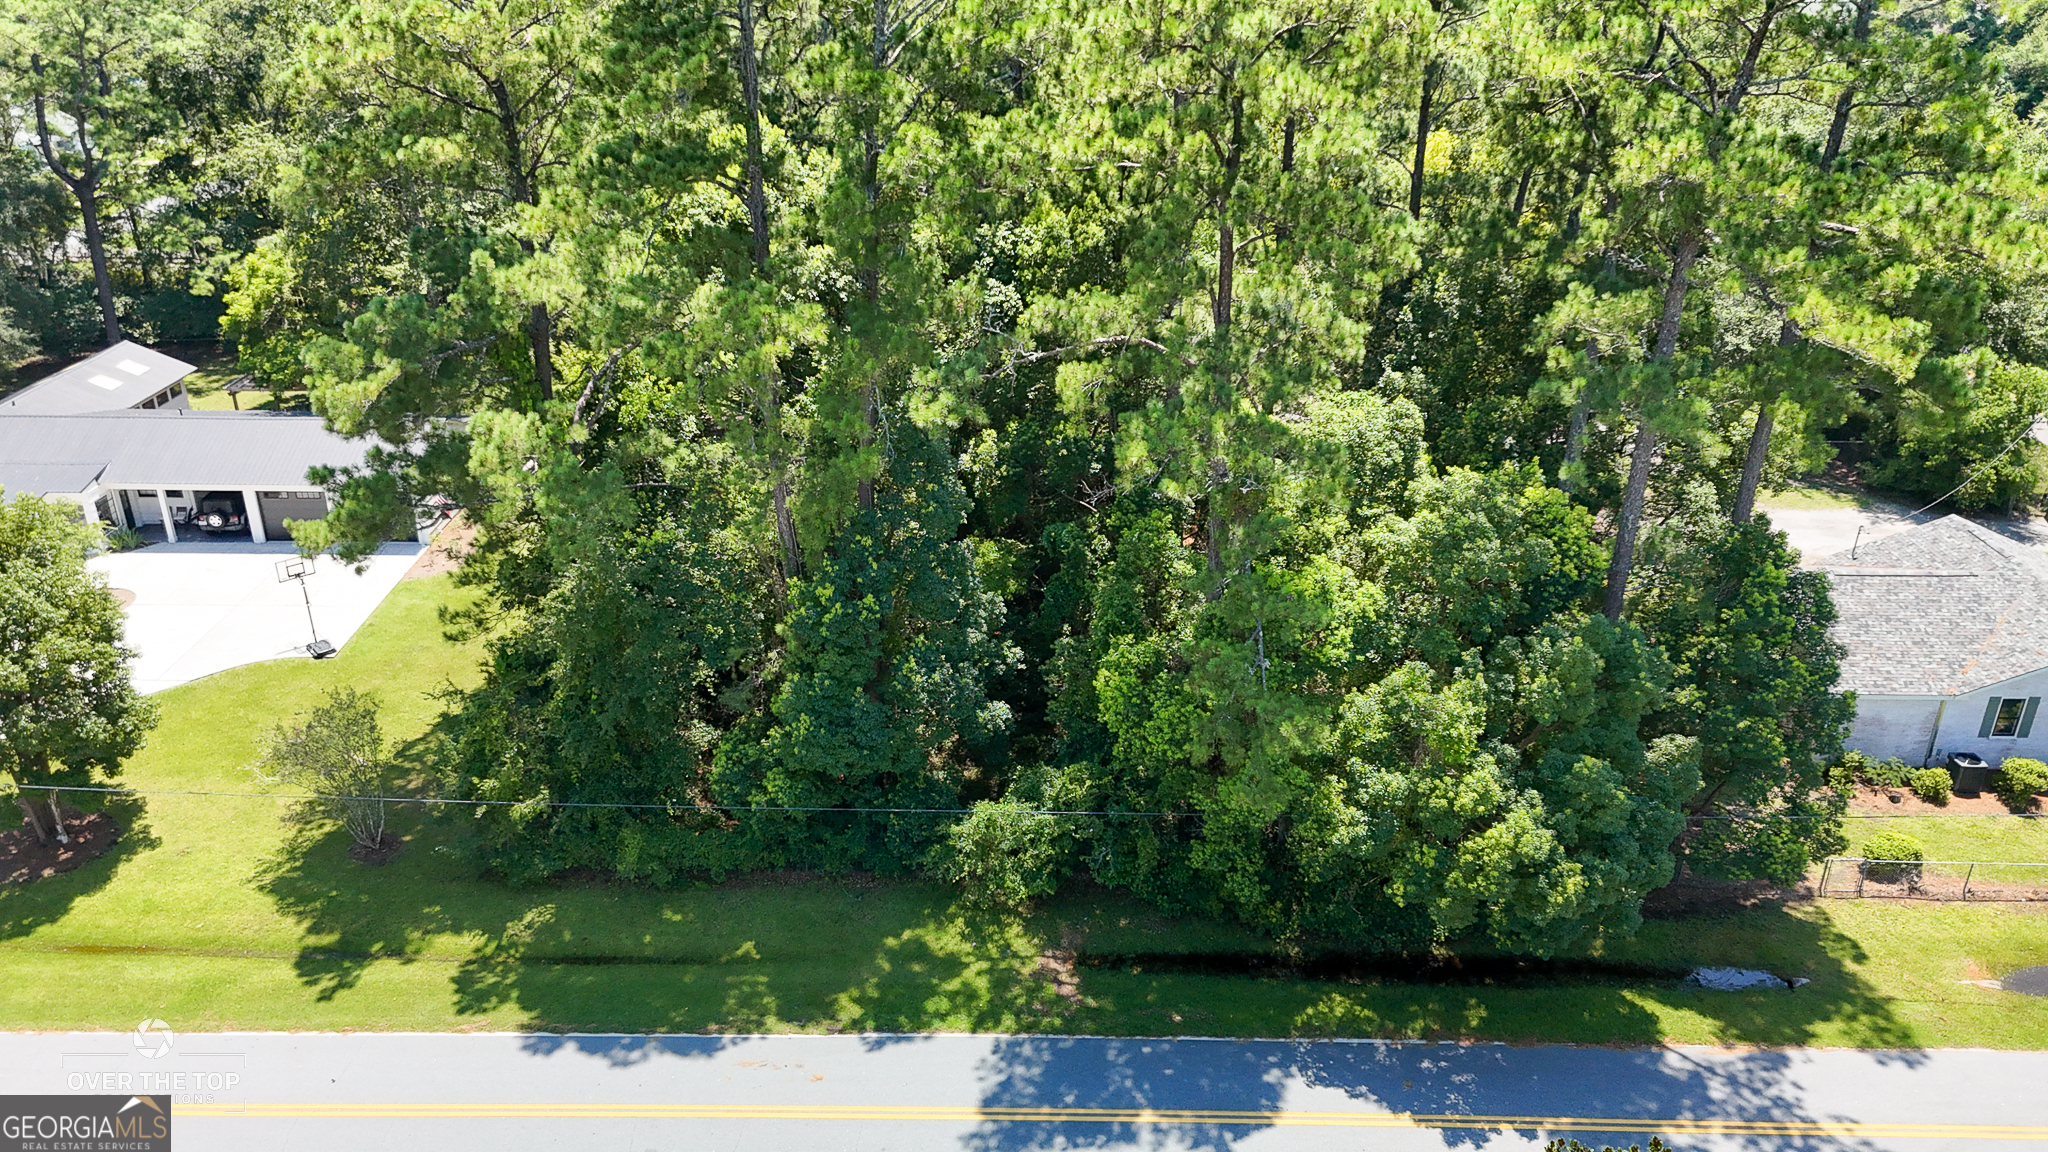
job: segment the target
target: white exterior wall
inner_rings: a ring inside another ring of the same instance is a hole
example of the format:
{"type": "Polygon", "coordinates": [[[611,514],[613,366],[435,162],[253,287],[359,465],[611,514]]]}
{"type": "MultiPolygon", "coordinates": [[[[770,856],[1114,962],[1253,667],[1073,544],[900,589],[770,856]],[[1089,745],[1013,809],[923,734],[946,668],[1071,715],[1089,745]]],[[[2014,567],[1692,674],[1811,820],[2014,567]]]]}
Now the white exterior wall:
{"type": "Polygon", "coordinates": [[[1951,752],[1974,751],[1994,767],[2010,756],[2025,756],[2048,761],[2048,715],[2038,715],[2028,737],[1978,737],[1985,709],[1990,697],[2048,697],[2048,667],[1951,699],[1941,722],[1933,764],[1940,765],[1951,752]]]}
{"type": "Polygon", "coordinates": [[[1857,713],[1845,747],[1880,760],[1895,757],[1917,767],[1927,755],[1937,714],[1941,712],[1944,729],[1948,728],[1948,714],[1941,708],[1942,698],[1930,696],[1886,696],[1858,693],[1857,713]]]}

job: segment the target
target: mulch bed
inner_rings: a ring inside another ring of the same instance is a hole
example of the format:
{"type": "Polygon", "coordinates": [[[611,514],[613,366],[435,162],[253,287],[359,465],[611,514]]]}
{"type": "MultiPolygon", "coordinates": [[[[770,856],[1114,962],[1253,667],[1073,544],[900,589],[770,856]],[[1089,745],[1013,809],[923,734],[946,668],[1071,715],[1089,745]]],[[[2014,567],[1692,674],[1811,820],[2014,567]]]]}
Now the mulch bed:
{"type": "Polygon", "coordinates": [[[460,515],[441,528],[433,544],[421,552],[415,562],[402,577],[403,580],[423,579],[458,569],[474,546],[477,528],[460,515]]]}
{"type": "Polygon", "coordinates": [[[351,859],[359,863],[375,866],[380,866],[389,862],[398,855],[403,846],[403,840],[387,833],[383,835],[377,845],[373,846],[358,844],[351,845],[349,852],[351,859]]]}
{"type": "Polygon", "coordinates": [[[65,831],[70,841],[67,845],[56,842],[39,843],[27,825],[0,834],[0,883],[14,884],[31,882],[74,869],[102,855],[119,839],[121,829],[103,813],[84,814],[68,807],[64,812],[65,831]]]}
{"type": "Polygon", "coordinates": [[[1995,793],[1987,789],[1975,797],[1953,796],[1946,805],[1930,804],[1906,789],[1889,789],[1860,784],[1850,802],[1850,811],[1856,814],[1889,816],[2008,815],[2011,811],[1995,793]],[[1889,799],[1893,794],[1899,797],[1897,803],[1889,799]]]}

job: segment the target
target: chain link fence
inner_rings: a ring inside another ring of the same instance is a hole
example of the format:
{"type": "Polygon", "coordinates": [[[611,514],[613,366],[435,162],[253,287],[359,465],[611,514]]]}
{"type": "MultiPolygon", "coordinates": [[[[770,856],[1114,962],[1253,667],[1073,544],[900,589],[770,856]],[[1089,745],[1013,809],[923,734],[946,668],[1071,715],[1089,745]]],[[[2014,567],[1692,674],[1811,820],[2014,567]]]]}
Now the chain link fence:
{"type": "Polygon", "coordinates": [[[1815,891],[1816,896],[1842,898],[1894,898],[1951,901],[2025,901],[2048,900],[2048,862],[1896,860],[1838,856],[1824,860],[1815,891]]]}

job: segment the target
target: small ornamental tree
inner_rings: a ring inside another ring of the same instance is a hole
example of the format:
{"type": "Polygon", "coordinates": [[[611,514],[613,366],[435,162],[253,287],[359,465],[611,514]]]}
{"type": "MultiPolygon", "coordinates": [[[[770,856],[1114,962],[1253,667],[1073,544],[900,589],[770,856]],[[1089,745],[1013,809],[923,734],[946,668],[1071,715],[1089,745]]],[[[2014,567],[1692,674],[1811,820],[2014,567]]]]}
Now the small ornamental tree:
{"type": "Polygon", "coordinates": [[[157,715],[155,707],[136,693],[129,678],[130,651],[122,643],[122,614],[103,577],[88,571],[84,558],[98,543],[98,533],[80,522],[75,507],[26,494],[9,499],[0,492],[0,769],[13,777],[26,826],[42,841],[66,838],[54,790],[40,807],[29,796],[30,788],[90,784],[94,769],[111,776],[141,746],[157,715]]]}
{"type": "Polygon", "coordinates": [[[276,728],[257,771],[266,780],[302,788],[315,798],[309,808],[340,820],[356,844],[370,850],[383,845],[386,815],[383,794],[389,775],[375,696],[347,688],[337,688],[297,726],[276,728]]]}

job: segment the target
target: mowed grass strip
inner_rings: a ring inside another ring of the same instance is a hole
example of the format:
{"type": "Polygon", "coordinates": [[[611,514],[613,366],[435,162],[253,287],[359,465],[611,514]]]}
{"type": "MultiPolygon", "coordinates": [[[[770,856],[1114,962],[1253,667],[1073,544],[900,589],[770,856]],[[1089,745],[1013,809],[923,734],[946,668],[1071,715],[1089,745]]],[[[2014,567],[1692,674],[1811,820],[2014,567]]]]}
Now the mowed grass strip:
{"type": "MultiPolygon", "coordinates": [[[[391,820],[406,849],[383,868],[352,863],[338,829],[288,823],[279,800],[149,795],[108,805],[132,830],[114,853],[73,873],[0,893],[0,1028],[122,1030],[151,1015],[182,1029],[689,1031],[982,1030],[1144,1035],[1366,1036],[1614,1043],[1699,1042],[1838,1045],[2039,1047],[2048,1040],[2048,1003],[1963,984],[2048,959],[2048,918],[2032,905],[1940,905],[1836,900],[1645,924],[1634,938],[1601,943],[1590,958],[1666,970],[1711,963],[1758,967],[1813,982],[1793,992],[1721,994],[1692,990],[1669,978],[1407,982],[1388,972],[1347,981],[1203,972],[1200,965],[1089,964],[1101,955],[1257,953],[1265,944],[1230,924],[1167,916],[1117,893],[1072,890],[1025,917],[963,908],[949,887],[915,880],[775,875],[665,892],[596,882],[516,889],[479,876],[470,852],[474,814],[462,808],[399,807],[391,820]]],[[[440,577],[402,583],[337,659],[252,665],[162,694],[164,721],[123,777],[134,788],[261,792],[249,769],[269,728],[310,708],[328,686],[346,683],[381,694],[386,728],[411,763],[431,759],[441,688],[475,682],[481,646],[443,640],[435,610],[465,595],[440,577]]],[[[1958,835],[1986,820],[1935,824],[1958,835]]]]}

